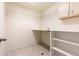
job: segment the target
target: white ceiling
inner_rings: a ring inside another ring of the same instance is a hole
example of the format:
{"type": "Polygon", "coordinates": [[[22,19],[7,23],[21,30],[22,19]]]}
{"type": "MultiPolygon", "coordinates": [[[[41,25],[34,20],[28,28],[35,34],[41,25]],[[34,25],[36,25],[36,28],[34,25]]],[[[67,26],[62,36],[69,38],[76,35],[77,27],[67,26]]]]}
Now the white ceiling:
{"type": "Polygon", "coordinates": [[[50,6],[55,4],[55,2],[19,2],[17,3],[27,8],[37,11],[41,12],[45,10],[50,7],[50,6]]]}

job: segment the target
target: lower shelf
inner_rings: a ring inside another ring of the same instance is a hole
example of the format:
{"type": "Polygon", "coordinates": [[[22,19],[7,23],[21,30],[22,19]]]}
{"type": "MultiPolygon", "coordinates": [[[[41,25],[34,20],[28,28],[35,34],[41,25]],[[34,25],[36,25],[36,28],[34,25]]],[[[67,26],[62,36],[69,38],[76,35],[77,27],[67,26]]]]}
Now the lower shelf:
{"type": "Polygon", "coordinates": [[[57,50],[56,51],[61,53],[67,56],[73,56],[73,55],[65,51],[55,47],[52,47],[53,50],[57,50]]]}
{"type": "Polygon", "coordinates": [[[56,38],[51,38],[54,40],[61,42],[68,44],[79,47],[79,44],[77,43],[72,42],[64,40],[63,40],[56,38]]]}

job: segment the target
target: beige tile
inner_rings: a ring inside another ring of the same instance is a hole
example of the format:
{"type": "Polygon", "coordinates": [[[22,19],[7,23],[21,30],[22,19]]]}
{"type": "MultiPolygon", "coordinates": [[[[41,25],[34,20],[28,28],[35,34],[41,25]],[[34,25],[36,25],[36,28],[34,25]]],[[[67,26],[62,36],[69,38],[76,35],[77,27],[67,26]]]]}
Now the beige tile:
{"type": "Polygon", "coordinates": [[[41,53],[44,53],[44,56],[49,56],[49,51],[43,47],[39,45],[33,45],[33,46],[21,48],[8,52],[7,56],[41,56],[41,53]]]}

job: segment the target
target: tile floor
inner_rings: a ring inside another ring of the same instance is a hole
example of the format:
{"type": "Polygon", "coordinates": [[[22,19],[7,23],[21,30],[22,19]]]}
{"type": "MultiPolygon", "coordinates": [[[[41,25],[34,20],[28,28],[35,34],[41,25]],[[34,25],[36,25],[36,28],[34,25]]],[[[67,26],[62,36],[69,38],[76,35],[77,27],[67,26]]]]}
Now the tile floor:
{"type": "Polygon", "coordinates": [[[39,45],[33,45],[33,46],[26,48],[27,47],[17,49],[15,50],[9,51],[7,54],[7,56],[41,56],[42,52],[43,53],[45,54],[43,55],[42,56],[49,56],[49,54],[50,54],[48,50],[43,47],[39,45]]]}

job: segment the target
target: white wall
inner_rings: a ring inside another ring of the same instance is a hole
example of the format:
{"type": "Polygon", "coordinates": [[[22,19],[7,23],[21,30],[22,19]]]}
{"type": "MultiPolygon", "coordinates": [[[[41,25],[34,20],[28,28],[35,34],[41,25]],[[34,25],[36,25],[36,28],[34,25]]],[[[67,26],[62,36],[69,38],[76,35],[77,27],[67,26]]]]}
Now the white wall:
{"type": "Polygon", "coordinates": [[[26,46],[26,47],[30,46],[34,44],[36,44],[36,40],[34,34],[32,30],[35,29],[40,29],[41,27],[40,13],[38,13],[34,11],[20,7],[20,6],[14,4],[10,5],[12,4],[7,4],[6,2],[6,26],[7,40],[8,38],[7,43],[7,50],[11,50],[16,48],[26,46]]]}
{"type": "MultiPolygon", "coordinates": [[[[0,39],[5,39],[6,38],[5,35],[5,10],[4,3],[2,2],[0,2],[0,39]]],[[[0,42],[0,56],[5,55],[5,49],[6,51],[5,45],[6,47],[6,43],[7,42],[4,41],[0,42]]]]}
{"type": "Polygon", "coordinates": [[[43,14],[42,28],[45,29],[50,28],[51,30],[60,31],[74,31],[79,32],[79,17],[71,19],[65,20],[60,20],[58,16],[58,5],[56,4],[54,5],[53,5],[46,10],[43,14]]]}
{"type": "Polygon", "coordinates": [[[0,38],[5,38],[5,10],[4,3],[0,2],[0,38]]]}

